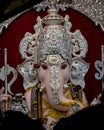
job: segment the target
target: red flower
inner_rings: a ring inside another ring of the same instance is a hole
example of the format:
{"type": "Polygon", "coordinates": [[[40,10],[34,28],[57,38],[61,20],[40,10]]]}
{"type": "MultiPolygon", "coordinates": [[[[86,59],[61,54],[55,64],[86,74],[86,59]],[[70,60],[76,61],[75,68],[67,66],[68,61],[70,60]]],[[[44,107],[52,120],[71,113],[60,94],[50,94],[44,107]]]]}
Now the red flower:
{"type": "Polygon", "coordinates": [[[39,65],[38,64],[34,64],[34,68],[39,68],[39,65]]]}

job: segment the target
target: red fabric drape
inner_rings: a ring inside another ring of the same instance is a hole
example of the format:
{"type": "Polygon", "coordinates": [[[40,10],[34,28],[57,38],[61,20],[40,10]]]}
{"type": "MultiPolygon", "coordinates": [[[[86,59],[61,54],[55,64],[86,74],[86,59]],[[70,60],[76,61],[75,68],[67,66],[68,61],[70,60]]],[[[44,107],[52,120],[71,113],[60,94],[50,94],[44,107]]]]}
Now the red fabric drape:
{"type": "MultiPolygon", "coordinates": [[[[95,25],[89,18],[82,14],[72,9],[69,9],[65,12],[60,12],[61,15],[65,16],[65,14],[68,14],[70,18],[70,20],[72,24],[71,32],[73,32],[78,29],[79,29],[83,35],[87,40],[88,44],[88,52],[85,59],[83,59],[87,61],[86,62],[90,63],[90,67],[87,74],[86,73],[85,80],[86,86],[84,90],[85,90],[86,95],[89,102],[96,96],[101,92],[101,86],[102,88],[101,80],[96,80],[95,78],[95,74],[97,71],[94,66],[94,62],[97,60],[101,60],[101,45],[104,44],[104,33],[101,29],[100,27],[95,26],[95,25]]],[[[8,56],[7,61],[9,65],[15,68],[17,67],[17,65],[22,63],[23,61],[19,52],[19,44],[21,40],[24,36],[25,32],[29,32],[34,33],[34,31],[33,27],[36,23],[36,19],[40,14],[41,18],[47,14],[46,12],[37,12],[33,10],[31,10],[20,16],[12,22],[8,28],[4,30],[2,34],[0,36],[0,46],[1,50],[0,51],[0,66],[1,68],[4,64],[4,48],[7,48],[8,50],[8,56]]],[[[21,75],[19,74],[18,73],[18,77],[11,87],[11,89],[13,93],[17,93],[21,92],[24,93],[23,84],[23,79],[21,75]]],[[[0,87],[4,85],[4,81],[0,80],[0,87]]],[[[10,79],[11,78],[9,78],[8,83],[10,79]]]]}

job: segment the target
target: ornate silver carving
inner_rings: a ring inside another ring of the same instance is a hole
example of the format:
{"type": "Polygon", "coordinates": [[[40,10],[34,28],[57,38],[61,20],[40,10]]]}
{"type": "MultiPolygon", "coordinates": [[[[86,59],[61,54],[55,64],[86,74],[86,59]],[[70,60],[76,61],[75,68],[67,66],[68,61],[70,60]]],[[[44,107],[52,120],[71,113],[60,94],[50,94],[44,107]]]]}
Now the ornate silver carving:
{"type": "Polygon", "coordinates": [[[70,69],[71,73],[71,77],[70,78],[71,82],[72,82],[77,85],[79,85],[83,88],[82,89],[85,87],[85,83],[84,78],[89,68],[89,65],[91,65],[82,59],[80,58],[74,58],[70,69]]]}
{"type": "Polygon", "coordinates": [[[24,114],[28,114],[28,109],[27,105],[26,100],[22,93],[17,93],[12,99],[11,106],[11,110],[16,111],[20,111],[24,113],[24,114]]]}
{"type": "Polygon", "coordinates": [[[2,34],[3,30],[7,29],[8,27],[13,21],[24,13],[28,11],[29,10],[31,9],[28,9],[24,11],[8,19],[0,24],[0,34],[2,34]]]}
{"type": "Polygon", "coordinates": [[[72,49],[71,45],[71,41],[69,37],[66,33],[66,32],[63,27],[64,26],[58,25],[53,25],[51,26],[46,26],[41,34],[40,38],[39,36],[38,52],[38,57],[39,62],[44,60],[46,58],[47,54],[56,54],[60,53],[66,60],[67,58],[70,64],[71,62],[71,49],[72,49]]]}
{"type": "Polygon", "coordinates": [[[31,59],[32,58],[34,53],[34,49],[35,43],[33,34],[32,34],[28,32],[24,35],[24,36],[22,40],[20,42],[19,47],[19,51],[22,57],[22,59],[31,59]]]}
{"type": "Polygon", "coordinates": [[[87,41],[83,35],[82,35],[80,30],[76,30],[74,33],[70,33],[71,40],[73,47],[73,51],[72,52],[73,56],[78,57],[80,57],[85,58],[88,51],[88,46],[87,41]]]}
{"type": "Polygon", "coordinates": [[[102,66],[102,61],[98,60],[96,60],[95,63],[95,68],[97,69],[98,73],[95,73],[95,77],[97,80],[101,80],[103,76],[102,72],[103,64],[102,66]]]}
{"type": "Polygon", "coordinates": [[[95,68],[97,69],[98,73],[95,73],[95,77],[97,80],[101,80],[103,78],[104,74],[104,45],[102,45],[101,48],[102,58],[100,62],[100,60],[96,60],[95,63],[95,68]]]}
{"type": "Polygon", "coordinates": [[[31,60],[26,60],[21,64],[17,66],[17,68],[19,72],[23,77],[23,86],[25,90],[29,87],[31,86],[31,87],[35,86],[38,82],[37,70],[36,69],[35,70],[33,66],[34,64],[34,60],[30,59],[31,60]]]}
{"type": "Polygon", "coordinates": [[[40,34],[41,30],[43,29],[42,25],[42,21],[41,23],[42,20],[39,15],[37,18],[37,23],[38,24],[34,25],[34,29],[36,33],[32,34],[30,32],[26,32],[23,38],[20,42],[19,47],[19,51],[23,59],[32,59],[34,56],[34,47],[35,47],[37,43],[36,42],[37,39],[40,34]]]}
{"type": "Polygon", "coordinates": [[[51,79],[50,80],[50,86],[53,92],[53,97],[54,97],[53,101],[54,99],[54,104],[58,104],[59,102],[58,95],[57,94],[61,85],[60,82],[61,81],[57,78],[58,76],[58,67],[60,63],[61,59],[61,56],[59,55],[49,55],[48,59],[50,66],[51,79]]]}
{"type": "MultiPolygon", "coordinates": [[[[66,0],[64,1],[60,0],[56,0],[56,6],[57,8],[63,10],[64,12],[67,8],[71,8],[75,10],[80,12],[85,15],[89,18],[94,22],[97,27],[99,24],[103,32],[104,30],[104,1],[102,0],[66,0]]],[[[51,0],[46,0],[32,7],[36,8],[36,11],[45,10],[45,8],[50,6],[50,1],[53,1],[51,0]]]]}
{"type": "MultiPolygon", "coordinates": [[[[10,67],[7,63],[7,75],[8,75],[12,72],[13,73],[13,77],[12,78],[7,84],[7,93],[13,94],[11,90],[11,86],[15,81],[17,78],[18,73],[16,69],[12,67],[10,67]]],[[[5,68],[4,65],[1,69],[0,67],[0,78],[2,81],[6,81],[5,80],[4,72],[5,68]]]]}
{"type": "Polygon", "coordinates": [[[100,26],[103,32],[104,30],[104,1],[102,0],[72,0],[72,4],[71,8],[72,8],[82,13],[92,20],[95,24],[96,26],[100,25],[100,26]]]}
{"type": "Polygon", "coordinates": [[[7,50],[5,47],[4,52],[4,67],[3,65],[1,69],[0,67],[0,79],[3,81],[5,81],[5,93],[8,93],[13,94],[10,87],[11,87],[11,86],[17,78],[18,73],[17,70],[12,67],[10,67],[7,63],[7,50]],[[8,82],[7,76],[11,73],[12,71],[13,76],[11,80],[8,82]]]}
{"type": "MultiPolygon", "coordinates": [[[[67,8],[71,8],[75,10],[80,12],[81,13],[85,15],[89,18],[94,22],[96,26],[100,25],[102,31],[104,31],[104,1],[102,0],[63,0],[65,1],[61,0],[57,0],[58,4],[57,3],[57,8],[63,10],[64,12],[67,8]]],[[[33,7],[22,12],[12,17],[0,24],[0,35],[3,31],[3,29],[6,29],[17,17],[30,10],[33,8],[37,10],[35,11],[39,11],[38,12],[42,10],[44,11],[47,7],[50,7],[50,0],[43,0],[42,2],[38,4],[33,6],[33,7]]]]}
{"type": "Polygon", "coordinates": [[[100,60],[96,60],[95,63],[95,68],[97,69],[98,73],[95,73],[95,78],[98,80],[102,80],[102,96],[104,93],[104,45],[101,45],[101,50],[102,58],[100,62],[100,60]]]}

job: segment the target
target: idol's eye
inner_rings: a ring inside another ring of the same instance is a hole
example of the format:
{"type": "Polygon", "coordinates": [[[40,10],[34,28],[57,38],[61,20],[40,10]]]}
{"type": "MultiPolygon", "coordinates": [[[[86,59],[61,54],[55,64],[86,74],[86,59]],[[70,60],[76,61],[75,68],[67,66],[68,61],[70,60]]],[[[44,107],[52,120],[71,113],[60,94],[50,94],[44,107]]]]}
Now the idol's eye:
{"type": "Polygon", "coordinates": [[[65,63],[61,65],[61,69],[65,70],[64,69],[67,67],[67,64],[65,63]]]}
{"type": "Polygon", "coordinates": [[[42,63],[41,66],[44,70],[48,69],[48,66],[46,64],[42,63]]]}

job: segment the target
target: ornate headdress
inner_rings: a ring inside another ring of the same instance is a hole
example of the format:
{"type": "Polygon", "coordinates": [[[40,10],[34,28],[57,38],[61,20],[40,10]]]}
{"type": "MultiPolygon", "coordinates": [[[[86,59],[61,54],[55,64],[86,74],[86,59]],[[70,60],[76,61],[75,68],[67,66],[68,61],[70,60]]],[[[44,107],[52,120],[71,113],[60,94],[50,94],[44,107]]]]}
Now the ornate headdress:
{"type": "Polygon", "coordinates": [[[67,15],[64,17],[58,14],[59,8],[57,8],[56,3],[54,0],[50,0],[50,5],[48,11],[48,15],[47,15],[41,19],[39,15],[37,18],[37,24],[35,25],[34,26],[35,33],[33,34],[27,32],[22,40],[21,39],[20,46],[20,52],[22,56],[22,58],[26,59],[26,61],[29,61],[31,59],[33,60],[32,64],[36,64],[39,63],[45,59],[47,55],[50,55],[59,54],[71,64],[71,78],[70,80],[77,85],[80,85],[83,89],[85,85],[84,78],[84,77],[88,70],[89,66],[90,65],[81,58],[85,58],[86,54],[88,50],[87,42],[83,35],[81,34],[80,30],[76,30],[74,33],[70,32],[70,30],[72,26],[71,22],[69,20],[69,16],[67,15]],[[29,56],[28,54],[29,52],[29,56]],[[30,55],[31,53],[31,57],[30,55]]]}
{"type": "Polygon", "coordinates": [[[38,48],[38,60],[41,61],[45,59],[47,55],[54,54],[60,54],[61,56],[69,61],[70,64],[72,59],[71,55],[72,51],[72,46],[71,41],[69,35],[67,31],[67,26],[65,22],[66,22],[64,18],[58,14],[57,15],[58,11],[55,7],[54,8],[53,2],[50,9],[48,9],[48,15],[42,18],[42,20],[41,20],[43,24],[45,24],[44,28],[41,28],[41,32],[39,36],[37,44],[38,48]],[[64,26],[62,25],[63,23],[64,21],[64,26]]]}

